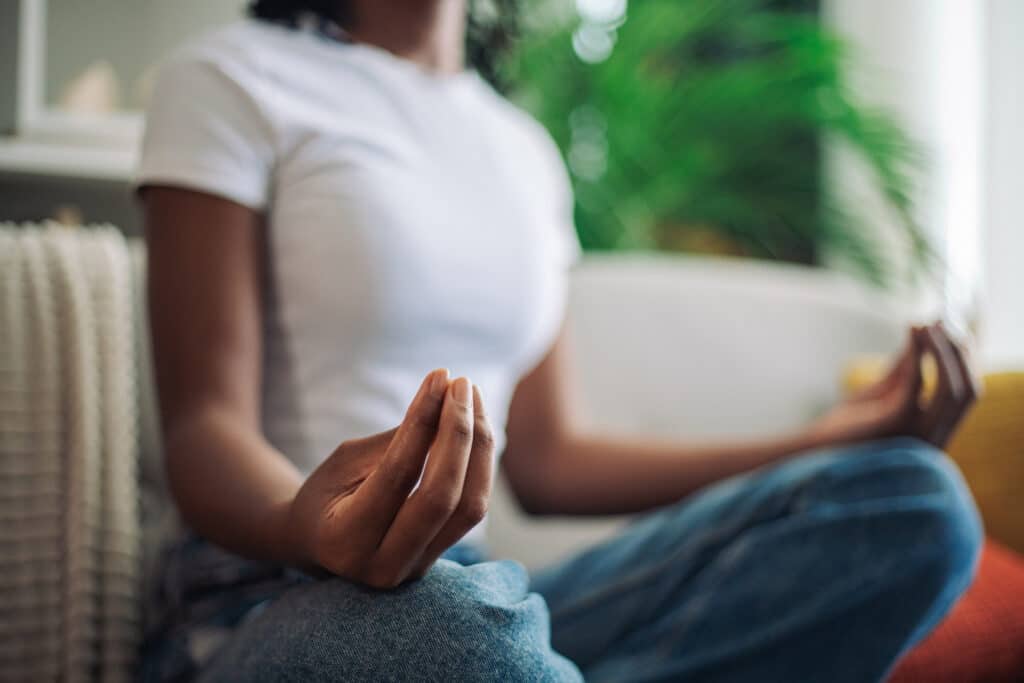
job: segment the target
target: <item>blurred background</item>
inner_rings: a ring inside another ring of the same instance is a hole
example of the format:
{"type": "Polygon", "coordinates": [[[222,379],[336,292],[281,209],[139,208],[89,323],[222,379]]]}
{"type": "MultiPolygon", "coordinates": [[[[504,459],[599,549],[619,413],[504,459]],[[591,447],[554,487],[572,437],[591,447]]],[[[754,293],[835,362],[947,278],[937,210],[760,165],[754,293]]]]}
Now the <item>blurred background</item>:
{"type": "MultiPolygon", "coordinates": [[[[1024,253],[1024,214],[1016,162],[1024,151],[1024,98],[1018,65],[1024,62],[1024,4],[1010,0],[495,0],[474,3],[483,23],[501,6],[520,6],[519,42],[495,76],[507,94],[541,120],[561,147],[576,185],[578,234],[588,251],[659,250],[773,260],[842,270],[928,310],[938,310],[953,323],[980,331],[984,357],[1001,363],[1019,358],[1024,347],[1024,314],[1015,299],[1024,286],[1015,258],[1024,253]]],[[[0,60],[0,220],[108,221],[133,234],[139,231],[139,216],[128,189],[154,65],[179,43],[242,15],[242,0],[135,1],[5,0],[0,6],[4,59],[0,60]]]]}
{"type": "MultiPolygon", "coordinates": [[[[792,430],[877,376],[913,321],[941,317],[972,343],[987,389],[949,446],[979,505],[989,537],[975,586],[958,611],[893,680],[941,682],[1020,680],[1024,656],[1024,514],[1024,196],[1020,166],[1024,148],[1024,3],[1020,0],[471,0],[474,30],[493,30],[506,8],[521,10],[512,51],[486,77],[547,127],[565,158],[576,191],[576,226],[587,255],[572,273],[569,314],[582,419],[603,431],[693,439],[755,436],[792,430]]],[[[53,625],[65,623],[52,595],[66,596],[61,576],[87,587],[95,568],[77,561],[101,547],[96,538],[130,538],[130,548],[101,546],[113,557],[134,560],[94,585],[114,591],[103,599],[129,617],[115,656],[132,659],[138,596],[123,587],[142,585],[159,561],[154,547],[175,513],[165,502],[144,300],[145,244],[131,184],[154,68],[176,45],[243,15],[244,0],[0,0],[0,521],[0,547],[19,573],[22,615],[33,607],[53,625]],[[46,521],[51,536],[28,538],[10,520],[46,521]],[[113,510],[93,525],[97,501],[113,510]]],[[[538,522],[519,513],[499,480],[488,532],[495,553],[539,567],[607,536],[622,520],[538,522]]],[[[61,643],[31,634],[20,639],[35,666],[57,667],[61,643]]],[[[69,612],[91,634],[91,593],[69,612]]]]}

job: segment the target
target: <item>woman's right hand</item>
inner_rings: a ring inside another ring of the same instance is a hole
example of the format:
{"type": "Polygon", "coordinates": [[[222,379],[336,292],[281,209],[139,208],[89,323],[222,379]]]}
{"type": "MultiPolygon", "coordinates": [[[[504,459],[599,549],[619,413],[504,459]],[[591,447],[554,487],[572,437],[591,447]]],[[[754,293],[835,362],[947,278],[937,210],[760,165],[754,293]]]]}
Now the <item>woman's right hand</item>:
{"type": "Polygon", "coordinates": [[[478,391],[465,377],[449,382],[447,370],[435,370],[425,378],[402,423],[394,429],[366,438],[344,442],[306,480],[290,505],[285,533],[289,536],[286,543],[300,565],[319,569],[380,589],[390,589],[411,578],[422,576],[444,551],[484,518],[492,481],[494,440],[478,391]]]}

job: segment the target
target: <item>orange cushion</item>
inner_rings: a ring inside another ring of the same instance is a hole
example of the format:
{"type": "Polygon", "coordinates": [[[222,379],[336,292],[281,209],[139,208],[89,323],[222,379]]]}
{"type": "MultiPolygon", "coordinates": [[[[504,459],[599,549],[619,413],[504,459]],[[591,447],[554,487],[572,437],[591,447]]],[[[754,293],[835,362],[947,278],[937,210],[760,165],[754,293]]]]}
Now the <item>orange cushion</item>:
{"type": "Polygon", "coordinates": [[[989,539],[984,545],[975,582],[936,630],[900,661],[888,683],[985,683],[1024,681],[1024,558],[989,539]]]}

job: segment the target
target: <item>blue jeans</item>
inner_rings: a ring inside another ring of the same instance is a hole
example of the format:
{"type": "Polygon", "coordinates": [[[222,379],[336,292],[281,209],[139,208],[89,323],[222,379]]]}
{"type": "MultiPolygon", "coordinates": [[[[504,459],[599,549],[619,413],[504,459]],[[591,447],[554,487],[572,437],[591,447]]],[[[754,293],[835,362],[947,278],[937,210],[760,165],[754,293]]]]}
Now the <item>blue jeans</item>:
{"type": "Polygon", "coordinates": [[[340,579],[313,581],[283,575],[269,598],[254,590],[263,607],[249,614],[198,673],[201,681],[566,681],[863,682],[881,680],[900,655],[934,627],[972,580],[982,533],[976,510],[957,468],[939,451],[912,439],[897,439],[810,454],[712,486],[672,506],[639,519],[618,536],[567,561],[531,576],[514,561],[472,562],[465,549],[453,549],[464,564],[444,558],[423,579],[390,592],[376,592],[340,579]]]}

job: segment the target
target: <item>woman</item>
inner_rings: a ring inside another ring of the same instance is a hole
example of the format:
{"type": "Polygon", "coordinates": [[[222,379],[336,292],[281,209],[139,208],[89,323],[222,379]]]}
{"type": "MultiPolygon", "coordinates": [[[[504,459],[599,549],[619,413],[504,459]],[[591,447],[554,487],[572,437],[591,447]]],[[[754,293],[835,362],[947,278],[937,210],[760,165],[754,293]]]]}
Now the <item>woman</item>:
{"type": "Polygon", "coordinates": [[[599,439],[576,432],[563,376],[567,350],[561,334],[567,269],[577,256],[567,178],[545,133],[462,65],[467,11],[464,0],[260,0],[250,18],[187,47],[164,66],[153,98],[140,173],[150,247],[149,296],[169,484],[193,536],[179,544],[164,573],[168,618],[149,643],[145,669],[149,678],[214,680],[863,681],[879,680],[901,653],[933,627],[971,580],[981,530],[973,506],[958,472],[939,451],[974,395],[962,354],[938,325],[914,329],[898,362],[881,383],[798,434],[772,440],[711,446],[599,439]],[[517,499],[534,514],[647,513],[616,538],[559,565],[529,576],[517,563],[486,561],[481,527],[497,455],[517,499]],[[938,360],[939,387],[928,405],[918,406],[920,360],[926,353],[938,360]]]}

